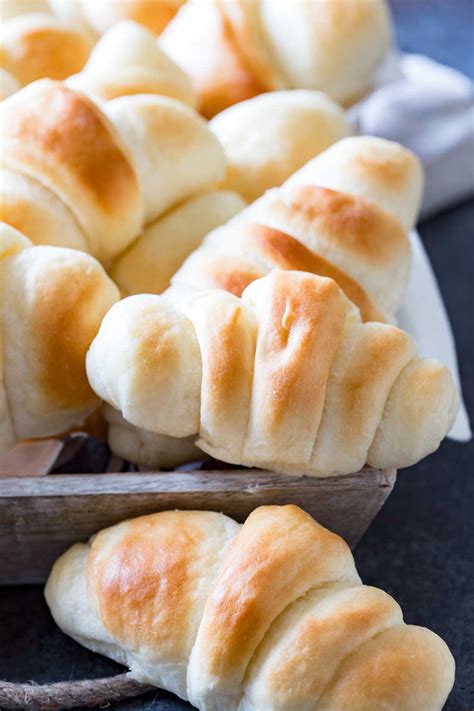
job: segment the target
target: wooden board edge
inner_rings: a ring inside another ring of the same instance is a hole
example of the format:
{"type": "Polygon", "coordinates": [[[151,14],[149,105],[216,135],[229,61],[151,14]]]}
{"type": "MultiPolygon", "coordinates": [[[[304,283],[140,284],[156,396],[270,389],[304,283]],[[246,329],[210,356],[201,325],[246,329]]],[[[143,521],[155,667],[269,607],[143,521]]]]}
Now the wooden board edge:
{"type": "Polygon", "coordinates": [[[68,474],[50,475],[46,477],[0,477],[0,498],[84,495],[139,493],[169,491],[183,492],[242,491],[250,490],[254,487],[262,487],[266,489],[286,487],[290,490],[301,489],[343,490],[347,489],[378,486],[392,489],[396,480],[396,470],[381,470],[367,467],[354,474],[319,478],[308,476],[291,476],[264,470],[246,469],[204,470],[186,472],[180,471],[162,471],[142,473],[68,474]]]}

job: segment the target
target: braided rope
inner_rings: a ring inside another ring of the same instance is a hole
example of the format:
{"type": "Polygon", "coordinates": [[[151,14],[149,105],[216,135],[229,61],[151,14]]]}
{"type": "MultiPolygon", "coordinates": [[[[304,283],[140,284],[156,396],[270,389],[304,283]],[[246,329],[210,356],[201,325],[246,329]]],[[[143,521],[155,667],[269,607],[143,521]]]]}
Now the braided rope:
{"type": "Polygon", "coordinates": [[[81,707],[91,707],[107,705],[111,702],[118,702],[122,700],[140,695],[155,688],[136,681],[127,673],[117,675],[117,676],[93,680],[62,682],[44,685],[37,685],[33,683],[13,683],[0,681],[0,710],[21,709],[25,711],[57,711],[81,707]]]}

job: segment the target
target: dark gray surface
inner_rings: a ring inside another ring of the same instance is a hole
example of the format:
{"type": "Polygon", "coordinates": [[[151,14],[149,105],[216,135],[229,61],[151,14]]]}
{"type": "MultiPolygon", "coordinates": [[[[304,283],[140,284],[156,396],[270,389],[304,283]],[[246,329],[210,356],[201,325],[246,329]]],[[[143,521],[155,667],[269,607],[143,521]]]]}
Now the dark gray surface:
{"type": "Polygon", "coordinates": [[[470,76],[474,77],[474,0],[389,0],[396,28],[398,44],[403,51],[428,55],[441,62],[458,69],[470,76]]]}
{"type": "MultiPolygon", "coordinates": [[[[437,453],[415,467],[401,473],[395,491],[355,552],[359,571],[365,582],[385,589],[401,603],[407,622],[429,626],[447,641],[457,661],[456,684],[445,711],[474,711],[474,697],[474,443],[460,444],[446,441],[437,453]]],[[[34,680],[38,682],[95,677],[116,673],[120,667],[105,659],[89,653],[61,634],[55,627],[43,602],[41,588],[34,587],[0,589],[0,677],[15,681],[34,680]]],[[[425,222],[420,229],[440,283],[457,341],[465,396],[470,413],[474,413],[474,321],[473,317],[474,205],[465,204],[425,222]]],[[[401,49],[425,53],[474,76],[473,3],[469,0],[396,0],[393,4],[401,49]]],[[[114,707],[133,711],[177,711],[191,708],[160,691],[114,707]]]]}

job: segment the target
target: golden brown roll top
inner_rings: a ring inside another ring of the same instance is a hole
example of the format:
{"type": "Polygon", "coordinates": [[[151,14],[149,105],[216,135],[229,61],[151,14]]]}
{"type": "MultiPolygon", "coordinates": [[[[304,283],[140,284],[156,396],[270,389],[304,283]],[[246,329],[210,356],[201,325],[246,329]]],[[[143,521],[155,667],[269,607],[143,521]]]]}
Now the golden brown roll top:
{"type": "Polygon", "coordinates": [[[420,164],[413,154],[398,144],[380,139],[366,136],[346,138],[334,144],[298,171],[279,188],[268,191],[259,199],[240,212],[235,219],[208,235],[198,250],[188,258],[172,280],[172,284],[202,288],[228,288],[239,295],[249,282],[274,268],[301,269],[333,277],[362,311],[364,319],[393,320],[403,298],[409,274],[410,248],[407,231],[416,218],[421,195],[422,175],[420,164]],[[262,228],[256,229],[255,223],[272,229],[264,240],[262,228]]]}
{"type": "Polygon", "coordinates": [[[408,280],[411,255],[408,237],[398,221],[376,205],[359,196],[311,185],[287,185],[266,194],[261,202],[254,205],[248,218],[291,235],[302,243],[314,253],[330,262],[357,282],[373,301],[386,320],[393,320],[402,302],[408,280]]]}
{"type": "MultiPolygon", "coordinates": [[[[402,612],[395,600],[381,590],[362,585],[350,580],[326,586],[318,586],[289,606],[275,622],[257,652],[250,671],[244,697],[239,708],[253,707],[293,711],[304,708],[319,708],[318,700],[327,686],[331,684],[345,658],[370,639],[393,626],[403,624],[402,612]],[[314,703],[307,705],[310,698],[314,703]]],[[[371,703],[366,696],[365,703],[371,703]]]]}
{"type": "Polygon", "coordinates": [[[42,78],[47,78],[61,80],[81,70],[87,61],[91,48],[90,40],[80,29],[49,14],[40,12],[19,14],[2,22],[0,30],[0,66],[14,77],[21,86],[42,78]]]}
{"type": "Polygon", "coordinates": [[[428,629],[404,624],[400,607],[389,595],[376,588],[341,584],[312,592],[288,608],[272,627],[253,660],[239,711],[253,711],[264,708],[270,711],[299,711],[304,708],[320,711],[378,711],[382,708],[397,711],[441,710],[452,685],[454,676],[454,662],[445,643],[428,629]]]}
{"type": "Polygon", "coordinates": [[[204,115],[210,117],[235,103],[249,99],[263,92],[292,88],[321,90],[347,106],[362,97],[370,88],[374,75],[390,44],[390,20],[386,3],[382,0],[325,0],[313,3],[301,2],[284,3],[273,0],[237,0],[231,3],[224,0],[214,0],[204,3],[197,1],[186,3],[160,37],[160,44],[193,79],[204,115]]]}
{"type": "Polygon", "coordinates": [[[396,142],[372,136],[358,136],[347,138],[332,145],[289,178],[288,185],[314,185],[362,197],[389,213],[407,230],[412,229],[416,222],[421,202],[423,187],[423,173],[421,164],[416,155],[396,142]]]}
{"type": "Polygon", "coordinates": [[[348,123],[341,108],[321,92],[296,90],[270,92],[233,106],[214,117],[209,125],[223,146],[228,160],[225,186],[239,193],[249,202],[258,198],[267,190],[280,185],[293,173],[332,144],[348,135],[349,131],[348,123]]]}
{"type": "Polygon", "coordinates": [[[3,189],[2,219],[25,232],[36,243],[49,243],[85,248],[106,264],[137,237],[144,223],[156,219],[161,213],[195,193],[205,190],[222,180],[225,169],[225,157],[222,149],[202,118],[181,103],[165,97],[149,95],[125,96],[99,106],[83,94],[56,82],[42,79],[1,103],[2,163],[6,171],[3,189]]]}
{"type": "Polygon", "coordinates": [[[275,72],[271,72],[261,80],[255,76],[236,46],[233,30],[221,7],[216,1],[209,2],[187,2],[159,38],[160,47],[191,77],[200,109],[204,116],[210,118],[233,104],[253,97],[263,92],[289,88],[282,80],[275,83],[275,72]]]}
{"type": "Polygon", "coordinates": [[[361,324],[359,315],[352,307],[334,281],[297,272],[275,272],[268,277],[252,283],[244,293],[243,299],[255,312],[258,324],[252,391],[243,457],[262,467],[269,461],[276,470],[304,473],[303,461],[308,463],[308,473],[319,475],[357,471],[368,461],[368,448],[380,422],[386,399],[395,378],[414,354],[414,347],[407,335],[395,328],[379,324],[361,324]],[[363,371],[349,358],[343,368],[341,358],[357,341],[357,335],[364,340],[359,349],[366,358],[363,371]],[[333,446],[339,432],[347,434],[342,456],[338,447],[333,446]],[[349,331],[353,321],[362,329],[355,334],[349,331]],[[354,397],[359,382],[364,383],[354,397]],[[289,462],[300,462],[294,468],[289,462]]]}
{"type": "Polygon", "coordinates": [[[248,209],[248,218],[290,233],[309,247],[336,264],[359,282],[391,320],[401,304],[409,274],[410,250],[407,231],[414,226],[420,205],[423,185],[422,167],[416,156],[398,143],[370,136],[360,136],[343,139],[331,146],[290,177],[280,191],[271,192],[248,209]]]}
{"type": "Polygon", "coordinates": [[[221,513],[170,511],[129,520],[101,532],[88,543],[75,545],[55,563],[44,593],[58,626],[82,644],[130,666],[134,677],[173,691],[203,711],[300,711],[304,709],[362,711],[440,711],[454,682],[454,661],[445,643],[429,630],[404,624],[400,608],[390,596],[380,590],[362,585],[347,545],[296,506],[269,506],[256,509],[241,527],[221,513]]]}
{"type": "Polygon", "coordinates": [[[435,449],[451,427],[458,405],[458,396],[448,370],[436,362],[417,359],[413,343],[405,332],[386,324],[361,322],[360,314],[333,280],[302,272],[276,271],[246,287],[241,299],[221,290],[201,292],[173,287],[162,297],[147,295],[127,298],[108,312],[87,356],[87,374],[95,392],[119,411],[130,424],[160,434],[181,437],[197,436],[197,445],[211,455],[230,463],[257,466],[287,473],[325,476],[358,471],[365,463],[383,468],[411,465],[435,449]]]}
{"type": "Polygon", "coordinates": [[[0,234],[0,337],[2,344],[2,384],[0,388],[0,403],[3,399],[2,426],[6,415],[15,439],[40,437],[60,433],[82,420],[96,406],[97,400],[88,383],[85,371],[85,355],[105,313],[119,299],[117,290],[102,268],[92,257],[79,251],[52,247],[32,247],[29,241],[9,226],[2,223],[0,234]]]}
{"type": "Polygon", "coordinates": [[[245,677],[255,651],[272,624],[287,607],[313,589],[343,581],[361,584],[349,549],[342,539],[320,526],[307,514],[295,506],[262,507],[253,512],[231,544],[219,575],[207,600],[190,660],[188,672],[188,696],[193,705],[203,709],[236,708],[242,693],[245,677]]]}
{"type": "Polygon", "coordinates": [[[194,288],[202,290],[212,288],[223,289],[239,296],[251,282],[277,269],[304,271],[333,278],[348,297],[360,310],[363,321],[384,321],[385,317],[361,286],[333,263],[320,256],[295,238],[284,232],[255,223],[228,224],[225,236],[216,234],[214,238],[205,240],[204,244],[190,256],[172,279],[173,285],[194,288]]]}
{"type": "Polygon", "coordinates": [[[100,259],[104,260],[121,250],[137,234],[143,221],[144,207],[138,179],[129,153],[117,131],[97,105],[83,95],[55,82],[45,80],[33,84],[1,104],[3,163],[6,168],[27,176],[40,183],[57,196],[74,215],[86,237],[90,251],[100,259]]]}
{"type": "Polygon", "coordinates": [[[102,37],[94,48],[83,70],[67,80],[67,84],[100,100],[110,100],[121,96],[133,94],[155,94],[168,96],[194,107],[197,102],[192,89],[190,80],[182,70],[158,47],[154,35],[144,27],[132,21],[122,21],[115,25],[102,37]]]}

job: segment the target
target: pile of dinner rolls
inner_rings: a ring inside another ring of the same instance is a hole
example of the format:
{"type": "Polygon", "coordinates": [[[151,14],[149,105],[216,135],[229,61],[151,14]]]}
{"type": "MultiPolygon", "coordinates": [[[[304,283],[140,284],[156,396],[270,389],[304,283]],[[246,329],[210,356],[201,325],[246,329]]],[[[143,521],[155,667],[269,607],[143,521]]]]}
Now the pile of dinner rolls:
{"type": "MultiPolygon", "coordinates": [[[[354,136],[346,110],[369,94],[392,44],[390,18],[385,0],[2,0],[0,43],[0,456],[25,440],[55,437],[82,427],[90,413],[101,409],[113,453],[146,469],[168,468],[205,458],[292,475],[323,477],[357,473],[366,465],[382,469],[408,467],[437,449],[454,422],[460,400],[449,370],[439,362],[419,356],[413,339],[395,324],[406,293],[411,264],[410,232],[416,224],[423,188],[423,171],[417,156],[399,144],[371,136],[354,136]]],[[[168,512],[127,522],[100,533],[89,545],[75,546],[58,561],[47,584],[47,599],[57,623],[80,643],[130,666],[136,679],[169,689],[204,711],[380,711],[434,711],[441,709],[453,682],[453,660],[445,644],[429,631],[404,624],[398,604],[382,591],[362,585],[346,545],[295,507],[271,507],[255,511],[243,526],[212,512],[168,512]]]]}

